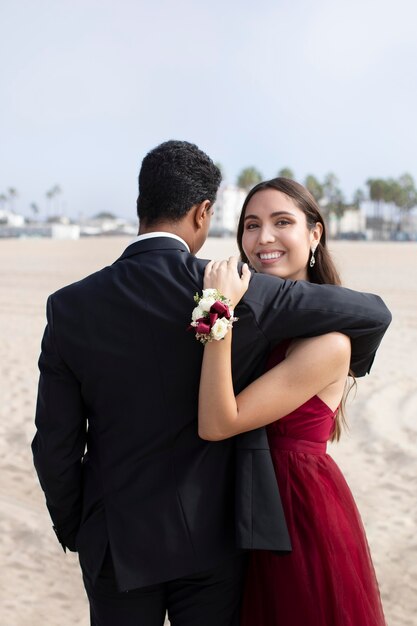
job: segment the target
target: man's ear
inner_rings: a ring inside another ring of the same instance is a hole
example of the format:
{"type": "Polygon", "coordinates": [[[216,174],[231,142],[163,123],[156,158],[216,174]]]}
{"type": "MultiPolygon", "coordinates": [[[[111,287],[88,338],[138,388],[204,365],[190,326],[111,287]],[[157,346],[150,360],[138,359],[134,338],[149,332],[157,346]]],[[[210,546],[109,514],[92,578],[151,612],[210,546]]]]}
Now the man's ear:
{"type": "Polygon", "coordinates": [[[198,229],[202,228],[205,225],[206,221],[210,216],[211,209],[212,203],[208,200],[204,200],[203,202],[195,206],[194,216],[195,224],[198,229]]]}

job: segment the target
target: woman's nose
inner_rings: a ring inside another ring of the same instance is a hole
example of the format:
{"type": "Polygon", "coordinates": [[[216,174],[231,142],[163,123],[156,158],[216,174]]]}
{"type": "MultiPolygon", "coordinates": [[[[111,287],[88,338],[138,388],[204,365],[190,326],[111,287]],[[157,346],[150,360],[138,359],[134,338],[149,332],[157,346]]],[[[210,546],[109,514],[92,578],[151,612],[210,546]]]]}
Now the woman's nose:
{"type": "Polygon", "coordinates": [[[261,227],[259,233],[259,243],[261,244],[265,244],[270,243],[275,241],[275,237],[274,234],[271,229],[268,225],[264,225],[266,226],[261,227]]]}

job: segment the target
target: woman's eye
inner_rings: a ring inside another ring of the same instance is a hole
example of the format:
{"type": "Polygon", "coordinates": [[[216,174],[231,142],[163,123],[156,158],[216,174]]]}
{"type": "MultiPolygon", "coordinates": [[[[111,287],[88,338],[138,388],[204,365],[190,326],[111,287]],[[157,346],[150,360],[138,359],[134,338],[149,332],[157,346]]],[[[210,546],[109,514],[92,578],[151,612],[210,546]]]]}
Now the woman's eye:
{"type": "Polygon", "coordinates": [[[251,230],[255,228],[257,228],[258,225],[255,223],[250,223],[252,224],[247,224],[246,228],[247,230],[251,230]]]}
{"type": "Polygon", "coordinates": [[[282,219],[276,222],[277,227],[278,226],[285,226],[290,224],[291,222],[287,220],[283,219],[282,219]]]}

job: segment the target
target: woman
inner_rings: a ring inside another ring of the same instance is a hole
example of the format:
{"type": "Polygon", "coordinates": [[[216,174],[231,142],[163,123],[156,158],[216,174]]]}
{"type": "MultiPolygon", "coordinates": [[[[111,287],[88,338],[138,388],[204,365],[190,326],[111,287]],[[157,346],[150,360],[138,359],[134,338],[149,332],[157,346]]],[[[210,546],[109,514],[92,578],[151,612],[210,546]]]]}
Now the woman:
{"type": "MultiPolygon", "coordinates": [[[[326,441],[339,438],[343,421],[343,408],[350,358],[350,341],[346,336],[336,333],[284,342],[270,354],[266,373],[235,397],[231,378],[231,350],[232,332],[230,328],[223,341],[212,341],[205,344],[200,386],[199,411],[199,435],[206,440],[219,440],[266,425],[273,460],[292,544],[292,553],[279,555],[265,551],[252,552],[242,610],[241,625],[248,626],[380,626],[385,623],[377,584],[362,523],[351,493],[339,469],[326,451],[326,441]]],[[[243,207],[238,229],[238,243],[242,259],[256,271],[293,280],[307,280],[318,283],[341,284],[326,246],[325,224],[314,199],[304,187],[288,179],[278,178],[258,185],[249,194],[243,207]]],[[[237,260],[232,258],[227,262],[210,262],[206,270],[204,287],[217,289],[236,306],[246,290],[250,279],[249,268],[244,266],[241,278],[236,271],[237,260]]]]}

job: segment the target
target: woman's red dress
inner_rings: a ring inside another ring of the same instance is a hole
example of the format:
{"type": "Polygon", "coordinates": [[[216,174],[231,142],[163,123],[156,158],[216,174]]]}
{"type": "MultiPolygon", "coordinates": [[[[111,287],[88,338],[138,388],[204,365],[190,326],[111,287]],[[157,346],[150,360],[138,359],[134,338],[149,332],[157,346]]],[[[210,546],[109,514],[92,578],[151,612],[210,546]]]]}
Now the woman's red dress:
{"type": "MultiPolygon", "coordinates": [[[[267,427],[270,448],[292,545],[292,553],[281,555],[266,551],[255,551],[251,553],[242,609],[241,626],[384,626],[385,622],[376,578],[362,522],[351,492],[339,468],[326,452],[326,444],[333,430],[335,414],[317,395],[295,410],[267,427]]],[[[279,346],[270,356],[268,370],[283,359],[288,343],[279,346]]]]}

